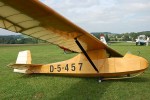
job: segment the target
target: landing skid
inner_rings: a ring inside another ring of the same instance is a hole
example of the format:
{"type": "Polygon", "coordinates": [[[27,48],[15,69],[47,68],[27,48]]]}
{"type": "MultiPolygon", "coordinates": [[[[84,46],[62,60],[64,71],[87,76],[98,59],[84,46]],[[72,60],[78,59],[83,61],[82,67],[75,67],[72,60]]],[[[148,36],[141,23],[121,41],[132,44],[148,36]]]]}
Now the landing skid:
{"type": "Polygon", "coordinates": [[[118,80],[123,79],[128,79],[136,77],[142,74],[143,73],[145,72],[141,72],[137,74],[130,76],[132,75],[128,74],[124,77],[112,78],[104,78],[100,77],[98,81],[100,84],[102,81],[109,80],[116,80],[120,79],[118,80]]]}

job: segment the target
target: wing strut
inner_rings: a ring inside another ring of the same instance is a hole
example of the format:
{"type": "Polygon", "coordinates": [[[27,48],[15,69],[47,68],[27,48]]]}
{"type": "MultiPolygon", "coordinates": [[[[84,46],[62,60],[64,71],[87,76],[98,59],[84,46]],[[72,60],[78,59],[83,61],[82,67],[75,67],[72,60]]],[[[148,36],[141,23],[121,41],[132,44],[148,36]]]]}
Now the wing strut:
{"type": "Polygon", "coordinates": [[[84,54],[88,60],[95,70],[95,72],[96,70],[98,74],[99,72],[95,65],[86,52],[80,43],[77,39],[76,37],[75,40],[75,41],[78,46],[84,54]]]}

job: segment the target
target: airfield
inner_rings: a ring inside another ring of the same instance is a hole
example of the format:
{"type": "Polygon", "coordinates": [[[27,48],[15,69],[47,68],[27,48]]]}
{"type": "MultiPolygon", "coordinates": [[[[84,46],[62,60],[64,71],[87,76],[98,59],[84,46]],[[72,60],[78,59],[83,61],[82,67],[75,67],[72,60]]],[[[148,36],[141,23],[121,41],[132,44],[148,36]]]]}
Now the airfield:
{"type": "MultiPolygon", "coordinates": [[[[73,77],[57,76],[46,74],[34,74],[28,75],[16,73],[14,73],[12,69],[6,66],[11,63],[15,63],[15,61],[17,57],[19,51],[26,50],[31,50],[32,58],[32,63],[39,64],[37,63],[44,64],[54,62],[56,62],[69,59],[78,54],[74,53],[64,54],[63,50],[59,49],[59,47],[53,45],[45,44],[43,45],[6,45],[8,46],[2,45],[0,47],[0,98],[1,100],[6,99],[14,99],[12,100],[19,99],[23,100],[30,99],[41,99],[46,100],[44,99],[53,100],[117,100],[148,100],[150,97],[150,71],[149,69],[143,74],[137,77],[131,79],[115,80],[111,80],[105,81],[101,83],[98,82],[98,78],[83,78],[73,77]]],[[[150,62],[150,46],[135,46],[135,44],[131,43],[111,43],[110,47],[114,49],[124,55],[124,54],[128,52],[128,51],[132,53],[132,54],[139,55],[145,58],[150,62]]]]}

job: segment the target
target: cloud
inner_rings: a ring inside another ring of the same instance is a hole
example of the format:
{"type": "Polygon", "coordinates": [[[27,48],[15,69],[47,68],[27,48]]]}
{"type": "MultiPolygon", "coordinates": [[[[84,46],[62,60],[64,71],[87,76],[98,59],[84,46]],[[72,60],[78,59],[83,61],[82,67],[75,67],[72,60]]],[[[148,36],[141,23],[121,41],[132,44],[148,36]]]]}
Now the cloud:
{"type": "Polygon", "coordinates": [[[96,31],[100,31],[119,32],[123,32],[142,31],[148,31],[150,28],[150,5],[150,1],[148,0],[41,0],[42,2],[51,7],[62,15],[69,19],[70,20],[84,29],[90,32],[96,31]],[[142,27],[145,26],[144,28],[142,27]]]}

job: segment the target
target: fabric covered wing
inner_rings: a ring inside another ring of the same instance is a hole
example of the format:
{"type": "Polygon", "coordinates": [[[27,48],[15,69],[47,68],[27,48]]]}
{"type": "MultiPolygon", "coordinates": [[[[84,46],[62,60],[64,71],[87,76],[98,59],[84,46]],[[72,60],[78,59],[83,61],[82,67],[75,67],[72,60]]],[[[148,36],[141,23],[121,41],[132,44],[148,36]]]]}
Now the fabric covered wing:
{"type": "Polygon", "coordinates": [[[75,42],[74,38],[77,38],[80,42],[83,47],[86,51],[100,49],[106,49],[108,53],[112,56],[122,56],[122,55],[110,48],[101,42],[93,36],[87,32],[77,26],[60,15],[53,10],[37,0],[0,0],[0,27],[4,29],[19,33],[20,33],[33,37],[41,39],[53,44],[63,47],[76,52],[81,52],[80,48],[79,48],[75,42]]]}

